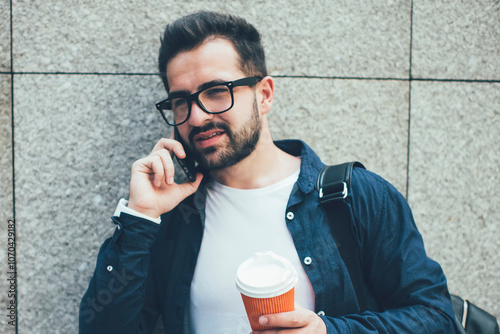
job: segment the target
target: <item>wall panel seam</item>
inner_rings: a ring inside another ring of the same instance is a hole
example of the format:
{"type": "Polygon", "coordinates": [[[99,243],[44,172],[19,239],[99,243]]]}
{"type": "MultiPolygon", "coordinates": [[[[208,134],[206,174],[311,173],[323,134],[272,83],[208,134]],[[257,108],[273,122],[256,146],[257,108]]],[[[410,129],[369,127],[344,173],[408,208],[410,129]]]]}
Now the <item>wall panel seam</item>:
{"type": "MultiPolygon", "coordinates": [[[[396,81],[405,82],[409,81],[430,82],[447,82],[451,83],[455,82],[460,83],[489,83],[496,84],[500,83],[500,79],[467,79],[461,78],[457,79],[447,78],[413,78],[377,77],[360,77],[338,76],[306,76],[284,75],[270,75],[275,78],[294,79],[311,79],[334,80],[350,80],[357,81],[355,80],[366,81],[396,81]]],[[[18,72],[14,71],[4,72],[0,71],[0,75],[58,75],[62,76],[67,75],[71,76],[75,75],[90,76],[94,75],[95,76],[161,76],[157,73],[136,73],[124,72],[120,73],[102,72],[24,72],[20,71],[18,72]]]]}
{"type": "Polygon", "coordinates": [[[413,6],[413,0],[412,0],[410,6],[410,39],[409,44],[410,42],[409,49],[409,67],[408,74],[409,72],[408,81],[408,112],[407,135],[407,155],[406,178],[406,200],[409,201],[410,173],[410,156],[411,134],[411,108],[412,86],[412,58],[413,36],[413,13],[414,15],[413,6]]]}
{"type": "MultiPolygon", "coordinates": [[[[14,108],[14,68],[13,45],[13,1],[11,0],[9,1],[10,9],[9,7],[10,13],[10,33],[10,80],[11,108],[11,156],[12,162],[11,166],[12,170],[12,217],[15,226],[16,216],[16,212],[15,179],[15,145],[14,108]]],[[[15,274],[15,278],[14,283],[16,293],[14,298],[15,306],[15,333],[18,334],[18,321],[19,317],[18,308],[18,287],[17,274],[15,274]]],[[[17,247],[14,250],[14,272],[17,273],[17,247]]],[[[14,230],[14,240],[16,240],[17,236],[16,230],[14,230]]]]}

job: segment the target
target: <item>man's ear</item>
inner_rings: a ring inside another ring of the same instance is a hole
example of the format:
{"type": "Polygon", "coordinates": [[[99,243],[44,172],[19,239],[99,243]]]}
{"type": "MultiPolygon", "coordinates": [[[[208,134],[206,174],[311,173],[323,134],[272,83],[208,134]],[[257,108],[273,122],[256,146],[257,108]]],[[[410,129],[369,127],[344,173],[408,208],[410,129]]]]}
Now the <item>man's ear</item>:
{"type": "Polygon", "coordinates": [[[259,106],[260,113],[263,115],[268,113],[271,109],[274,95],[274,81],[272,77],[266,76],[258,83],[257,90],[257,102],[259,106]]]}

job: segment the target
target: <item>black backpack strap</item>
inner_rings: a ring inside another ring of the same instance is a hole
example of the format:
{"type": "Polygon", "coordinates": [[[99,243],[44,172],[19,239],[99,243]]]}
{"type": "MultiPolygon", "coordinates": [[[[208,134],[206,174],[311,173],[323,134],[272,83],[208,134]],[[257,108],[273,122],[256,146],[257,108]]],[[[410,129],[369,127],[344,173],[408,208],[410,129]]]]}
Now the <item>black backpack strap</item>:
{"type": "Polygon", "coordinates": [[[347,196],[350,190],[352,171],[354,167],[365,168],[360,162],[349,162],[344,164],[329,166],[325,166],[321,171],[318,178],[319,201],[324,208],[329,222],[333,237],[335,241],[340,254],[348,270],[356,295],[359,305],[362,311],[367,309],[367,303],[364,284],[363,273],[361,266],[361,253],[353,234],[350,210],[346,202],[347,196]]]}

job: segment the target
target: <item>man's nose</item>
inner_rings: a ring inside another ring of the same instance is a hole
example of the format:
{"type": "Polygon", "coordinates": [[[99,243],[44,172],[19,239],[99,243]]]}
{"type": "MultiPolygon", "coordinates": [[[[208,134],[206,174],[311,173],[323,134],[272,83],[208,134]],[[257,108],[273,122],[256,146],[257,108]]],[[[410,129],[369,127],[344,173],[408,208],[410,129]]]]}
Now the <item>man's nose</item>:
{"type": "Polygon", "coordinates": [[[191,101],[191,112],[188,121],[189,124],[194,127],[198,127],[202,125],[209,120],[213,119],[213,114],[210,114],[206,112],[198,105],[197,101],[191,101]]]}

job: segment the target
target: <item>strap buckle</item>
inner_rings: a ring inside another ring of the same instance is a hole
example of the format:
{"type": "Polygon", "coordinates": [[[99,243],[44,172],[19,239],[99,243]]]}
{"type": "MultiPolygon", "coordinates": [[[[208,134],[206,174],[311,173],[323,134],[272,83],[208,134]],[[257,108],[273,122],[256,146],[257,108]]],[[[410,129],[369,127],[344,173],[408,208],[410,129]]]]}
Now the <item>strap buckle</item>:
{"type": "Polygon", "coordinates": [[[328,190],[330,191],[325,194],[323,190],[323,187],[320,187],[319,192],[319,198],[321,202],[343,199],[347,198],[348,192],[347,182],[342,182],[342,191],[335,191],[334,189],[330,189],[328,190]]]}

